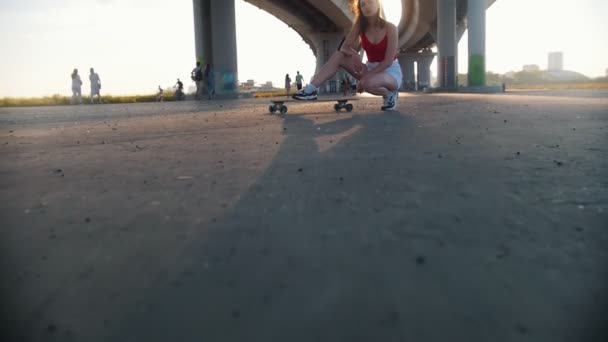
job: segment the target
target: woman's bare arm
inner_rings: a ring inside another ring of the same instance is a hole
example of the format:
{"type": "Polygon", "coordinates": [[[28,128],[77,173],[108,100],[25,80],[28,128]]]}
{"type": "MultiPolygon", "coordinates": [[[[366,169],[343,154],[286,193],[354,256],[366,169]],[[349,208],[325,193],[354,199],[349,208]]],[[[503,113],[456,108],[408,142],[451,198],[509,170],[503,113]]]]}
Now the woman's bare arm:
{"type": "Polygon", "coordinates": [[[340,49],[340,51],[346,56],[351,56],[358,54],[358,49],[354,48],[359,46],[359,38],[360,30],[359,19],[357,19],[348,35],[346,37],[340,49]]]}

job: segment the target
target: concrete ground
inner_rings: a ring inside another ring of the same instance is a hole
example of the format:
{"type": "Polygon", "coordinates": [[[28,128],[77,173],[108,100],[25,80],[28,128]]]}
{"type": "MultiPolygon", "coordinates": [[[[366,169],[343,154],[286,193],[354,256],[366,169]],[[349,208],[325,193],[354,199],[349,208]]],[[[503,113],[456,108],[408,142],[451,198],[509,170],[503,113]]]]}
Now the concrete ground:
{"type": "Polygon", "coordinates": [[[603,93],[519,93],[494,95],[401,95],[399,112],[382,113],[379,98],[363,97],[352,113],[335,114],[330,103],[295,104],[284,118],[267,112],[267,100],[254,100],[0,109],[0,231],[1,311],[5,341],[269,341],[607,341],[608,314],[608,98],[603,93]]]}

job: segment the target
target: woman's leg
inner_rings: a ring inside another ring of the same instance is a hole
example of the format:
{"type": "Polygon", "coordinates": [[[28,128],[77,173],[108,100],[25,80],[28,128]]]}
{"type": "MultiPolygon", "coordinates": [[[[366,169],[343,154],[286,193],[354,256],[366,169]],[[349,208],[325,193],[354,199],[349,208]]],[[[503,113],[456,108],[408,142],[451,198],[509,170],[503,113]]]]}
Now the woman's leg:
{"type": "Polygon", "coordinates": [[[336,50],[332,56],[329,61],[325,64],[313,78],[311,81],[311,84],[318,88],[321,85],[336,74],[340,67],[344,68],[352,75],[356,75],[358,74],[357,70],[361,70],[366,67],[361,61],[359,56],[352,57],[346,56],[342,53],[336,50]]]}
{"type": "Polygon", "coordinates": [[[358,89],[362,92],[364,91],[375,95],[386,96],[390,94],[391,92],[396,90],[398,85],[396,80],[391,76],[384,72],[372,76],[365,81],[364,89],[358,89]]]}

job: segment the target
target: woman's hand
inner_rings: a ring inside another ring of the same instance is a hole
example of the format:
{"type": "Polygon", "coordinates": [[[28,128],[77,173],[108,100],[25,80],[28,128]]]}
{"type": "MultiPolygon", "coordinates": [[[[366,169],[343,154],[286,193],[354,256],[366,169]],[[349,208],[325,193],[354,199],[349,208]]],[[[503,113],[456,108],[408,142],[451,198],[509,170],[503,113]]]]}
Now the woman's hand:
{"type": "Polygon", "coordinates": [[[348,47],[343,44],[344,45],[340,48],[340,52],[346,57],[351,57],[355,55],[357,55],[357,51],[352,48],[353,47],[348,47]]]}
{"type": "Polygon", "coordinates": [[[371,74],[368,72],[367,67],[366,69],[364,65],[364,70],[363,75],[359,80],[357,84],[357,91],[360,93],[366,92],[365,91],[369,77],[370,79],[371,74]]]}
{"type": "Polygon", "coordinates": [[[359,80],[363,78],[364,78],[368,71],[366,65],[361,62],[358,55],[352,57],[357,59],[353,62],[354,75],[353,76],[359,80]]]}

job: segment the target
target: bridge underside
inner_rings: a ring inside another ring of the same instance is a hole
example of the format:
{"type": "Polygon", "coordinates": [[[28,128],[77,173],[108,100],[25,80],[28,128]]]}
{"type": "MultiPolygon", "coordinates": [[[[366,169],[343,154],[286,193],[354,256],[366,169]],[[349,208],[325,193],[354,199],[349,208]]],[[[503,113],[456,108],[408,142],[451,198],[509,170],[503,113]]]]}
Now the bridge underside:
{"type": "MultiPolygon", "coordinates": [[[[350,1],[346,0],[244,0],[273,15],[296,31],[311,48],[314,54],[318,55],[311,36],[321,33],[333,33],[345,35],[351,27],[354,17],[350,9],[350,1]]],[[[402,18],[399,25],[399,47],[401,52],[414,52],[433,47],[436,43],[437,21],[437,5],[436,0],[402,0],[402,18]]],[[[466,27],[467,0],[456,0],[456,11],[458,30],[458,36],[462,35],[466,27]]],[[[489,5],[495,1],[490,0],[489,5]]]]}
{"type": "MultiPolygon", "coordinates": [[[[413,70],[413,63],[417,63],[419,69],[429,67],[435,55],[429,49],[443,41],[444,48],[438,48],[440,58],[449,58],[450,70],[439,70],[437,74],[448,73],[455,79],[457,74],[457,54],[453,47],[467,29],[467,17],[471,3],[484,8],[483,21],[485,31],[485,9],[493,4],[496,0],[401,0],[402,8],[402,16],[398,26],[399,40],[398,47],[404,63],[408,63],[407,70],[413,70]],[[440,21],[444,24],[443,29],[439,32],[440,21]]],[[[276,17],[298,33],[311,49],[317,60],[317,70],[328,60],[340,41],[351,29],[354,18],[350,0],[244,0],[276,17]]],[[[219,56],[228,54],[235,58],[237,52],[226,51],[224,37],[236,34],[226,23],[220,22],[217,15],[210,15],[216,11],[225,11],[223,17],[230,16],[229,11],[234,16],[234,0],[193,0],[195,9],[195,28],[197,32],[197,57],[205,55],[212,56],[216,62],[222,60],[219,56]],[[215,56],[214,50],[216,45],[227,52],[215,56]],[[220,35],[210,31],[224,31],[220,35]]],[[[229,75],[228,80],[238,79],[234,58],[226,64],[222,73],[229,75]]],[[[430,70],[419,70],[418,75],[423,75],[425,79],[416,83],[430,84],[430,70]]],[[[485,75],[484,56],[476,56],[479,72],[485,75]]],[[[411,82],[413,75],[409,75],[405,77],[411,82]]]]}
{"type": "Polygon", "coordinates": [[[318,47],[315,43],[315,36],[321,34],[334,33],[343,35],[349,31],[352,25],[353,15],[349,12],[345,12],[343,7],[339,7],[341,1],[323,0],[244,0],[247,2],[269,13],[282,21],[300,35],[305,42],[309,45],[315,56],[318,56],[318,47]]]}

